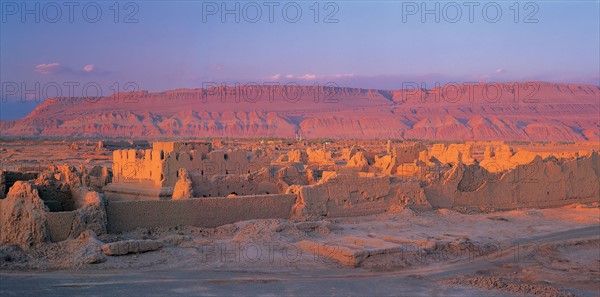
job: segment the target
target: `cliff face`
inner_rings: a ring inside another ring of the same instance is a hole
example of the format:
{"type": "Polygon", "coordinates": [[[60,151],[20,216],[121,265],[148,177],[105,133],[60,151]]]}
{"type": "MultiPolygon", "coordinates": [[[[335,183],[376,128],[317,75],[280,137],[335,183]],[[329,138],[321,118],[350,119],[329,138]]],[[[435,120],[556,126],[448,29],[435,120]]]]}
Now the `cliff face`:
{"type": "Polygon", "coordinates": [[[298,133],[307,138],[392,138],[442,140],[523,140],[546,141],[600,141],[600,86],[546,83],[500,83],[496,84],[463,84],[427,90],[418,89],[387,91],[346,88],[301,87],[291,88],[266,86],[199,89],[181,89],[159,93],[137,92],[92,99],[74,98],[55,98],[47,100],[26,117],[21,120],[0,122],[1,136],[135,137],[293,137],[298,133]]]}

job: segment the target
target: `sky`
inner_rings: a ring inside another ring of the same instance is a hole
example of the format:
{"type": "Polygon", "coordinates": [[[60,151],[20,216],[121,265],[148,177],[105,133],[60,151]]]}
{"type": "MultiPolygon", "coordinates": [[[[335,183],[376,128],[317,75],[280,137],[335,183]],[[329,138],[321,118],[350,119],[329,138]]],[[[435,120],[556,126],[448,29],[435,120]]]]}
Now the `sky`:
{"type": "Polygon", "coordinates": [[[214,83],[231,85],[250,83],[295,83],[306,85],[334,83],[341,86],[384,89],[401,89],[404,83],[416,82],[430,88],[452,82],[543,81],[600,85],[600,5],[598,1],[455,1],[179,1],[101,1],[89,2],[67,1],[0,1],[0,80],[2,84],[0,119],[5,120],[22,117],[47,97],[77,95],[110,95],[116,91],[147,90],[154,92],[180,88],[198,88],[214,83]]]}

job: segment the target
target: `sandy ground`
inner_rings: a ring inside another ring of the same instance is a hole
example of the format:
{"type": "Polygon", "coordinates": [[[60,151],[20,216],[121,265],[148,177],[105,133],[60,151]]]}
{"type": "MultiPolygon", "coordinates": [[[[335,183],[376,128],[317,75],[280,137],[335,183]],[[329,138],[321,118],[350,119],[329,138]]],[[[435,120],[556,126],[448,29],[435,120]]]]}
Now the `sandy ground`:
{"type": "Polygon", "coordinates": [[[597,205],[572,205],[563,208],[536,210],[531,209],[503,212],[466,214],[445,210],[417,213],[407,209],[382,215],[325,220],[316,222],[295,222],[284,220],[257,220],[241,222],[212,229],[191,227],[140,229],[120,235],[102,235],[98,239],[108,242],[124,239],[156,239],[164,242],[162,249],[146,253],[107,257],[104,263],[75,266],[68,260],[77,244],[73,241],[46,244],[26,260],[2,262],[1,296],[50,295],[200,295],[343,295],[469,296],[600,296],[600,210],[597,205]],[[340,263],[341,255],[357,256],[362,260],[355,266],[340,263]],[[320,249],[302,249],[307,242],[320,249]]]}
{"type": "MultiPolygon", "coordinates": [[[[96,165],[112,167],[112,150],[108,149],[96,151],[97,141],[87,140],[16,140],[2,139],[0,143],[0,169],[15,171],[38,171],[46,169],[49,164],[92,167],[96,165]],[[77,150],[71,147],[73,143],[77,143],[77,150]]],[[[597,150],[599,142],[554,144],[555,145],[536,143],[509,143],[515,150],[524,149],[529,151],[547,153],[551,152],[560,153],[597,150]]],[[[242,146],[257,147],[266,147],[270,145],[259,145],[257,141],[247,140],[239,140],[236,142],[230,141],[230,145],[238,148],[242,146]]],[[[379,151],[385,149],[385,144],[382,140],[378,145],[370,145],[367,141],[360,144],[365,148],[372,151],[379,151]]],[[[479,145],[473,145],[473,158],[482,159],[485,146],[479,145]]],[[[425,143],[430,150],[432,143],[425,143]]]]}
{"type": "Polygon", "coordinates": [[[47,169],[48,165],[52,163],[56,165],[68,165],[78,167],[82,166],[91,167],[96,165],[103,166],[112,166],[112,151],[107,150],[99,151],[96,150],[97,141],[77,141],[78,149],[74,150],[70,148],[73,141],[43,140],[2,140],[0,143],[0,169],[11,171],[42,171],[47,169]]]}

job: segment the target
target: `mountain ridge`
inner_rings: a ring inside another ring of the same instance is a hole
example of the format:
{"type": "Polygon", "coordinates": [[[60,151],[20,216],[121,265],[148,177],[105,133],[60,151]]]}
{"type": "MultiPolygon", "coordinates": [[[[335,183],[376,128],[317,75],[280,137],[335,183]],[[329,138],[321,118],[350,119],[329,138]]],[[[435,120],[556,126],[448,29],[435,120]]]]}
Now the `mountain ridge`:
{"type": "Polygon", "coordinates": [[[299,134],[306,138],[322,138],[357,139],[380,138],[452,140],[600,141],[600,86],[536,82],[488,83],[448,85],[430,89],[422,89],[414,83],[409,90],[380,90],[340,87],[286,86],[236,86],[199,89],[178,89],[152,93],[145,91],[121,93],[99,98],[52,98],[46,100],[25,117],[17,120],[0,122],[1,136],[14,137],[133,137],[176,137],[187,138],[210,137],[275,137],[292,138],[299,134]]]}

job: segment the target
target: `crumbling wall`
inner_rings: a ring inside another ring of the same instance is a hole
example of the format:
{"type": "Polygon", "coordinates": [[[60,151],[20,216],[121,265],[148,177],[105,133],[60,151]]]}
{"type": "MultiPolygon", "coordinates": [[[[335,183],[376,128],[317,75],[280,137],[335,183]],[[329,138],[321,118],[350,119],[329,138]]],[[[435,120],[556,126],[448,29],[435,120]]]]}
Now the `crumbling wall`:
{"type": "Polygon", "coordinates": [[[178,174],[178,180],[175,185],[172,198],[174,200],[187,199],[192,198],[194,194],[193,191],[192,181],[190,177],[189,172],[184,168],[180,168],[178,174]]]}
{"type": "Polygon", "coordinates": [[[131,149],[127,150],[115,150],[113,153],[113,183],[131,183],[144,181],[148,181],[154,185],[159,185],[161,181],[165,179],[162,169],[165,157],[166,157],[164,151],[160,150],[153,151],[149,149],[145,150],[138,150],[131,149]]]}
{"type": "Polygon", "coordinates": [[[73,195],[75,199],[77,208],[74,212],[75,213],[75,217],[70,229],[69,238],[76,238],[83,232],[87,230],[93,231],[97,235],[105,234],[107,230],[106,227],[107,222],[106,207],[106,201],[102,194],[94,191],[89,191],[85,189],[73,189],[73,195]]]}
{"type": "Polygon", "coordinates": [[[54,212],[65,211],[70,211],[76,209],[75,202],[72,196],[71,189],[71,184],[60,180],[60,176],[60,174],[54,174],[51,172],[45,172],[40,174],[40,176],[31,183],[38,189],[40,196],[50,211],[54,212]],[[56,179],[57,176],[59,179],[56,179]]]}
{"type": "Polygon", "coordinates": [[[39,192],[41,198],[49,209],[53,212],[66,211],[71,211],[81,207],[82,203],[78,203],[73,191],[82,188],[89,189],[95,191],[101,191],[104,186],[110,181],[110,172],[107,167],[95,166],[89,171],[84,167],[78,170],[74,167],[70,166],[60,166],[50,165],[48,171],[43,172],[32,182],[39,192]]]}
{"type": "Polygon", "coordinates": [[[107,233],[107,225],[106,202],[100,193],[89,191],[82,189],[75,189],[74,195],[78,208],[72,211],[52,212],[46,212],[45,216],[47,221],[46,228],[48,239],[53,242],[57,242],[69,239],[74,239],[78,237],[86,231],[93,231],[95,234],[100,235],[107,233]]]}
{"type": "Polygon", "coordinates": [[[108,231],[112,233],[128,231],[140,227],[144,228],[185,225],[201,227],[214,227],[245,220],[256,219],[279,218],[286,219],[290,217],[290,211],[296,199],[296,195],[277,194],[279,195],[264,195],[191,199],[172,201],[122,201],[116,202],[110,201],[107,206],[108,220],[108,231]]]}
{"type": "Polygon", "coordinates": [[[39,174],[38,172],[30,172],[8,171],[1,171],[0,176],[0,189],[3,189],[2,194],[0,194],[0,198],[6,197],[6,195],[12,186],[18,181],[28,181],[33,180],[37,178],[39,174]]]}
{"type": "Polygon", "coordinates": [[[280,167],[263,168],[257,172],[244,174],[215,175],[211,177],[203,176],[196,174],[191,176],[193,188],[194,197],[223,197],[231,195],[235,196],[244,195],[279,194],[285,193],[288,187],[293,184],[307,184],[308,180],[304,165],[300,163],[287,163],[280,167]]]}
{"type": "Polygon", "coordinates": [[[331,152],[327,151],[324,149],[313,149],[309,147],[305,150],[308,156],[308,163],[313,163],[322,165],[327,164],[335,164],[333,157],[331,152]]]}
{"type": "Polygon", "coordinates": [[[353,169],[353,170],[361,172],[367,172],[369,169],[369,163],[363,151],[358,151],[351,156],[346,166],[353,169]]]}
{"type": "Polygon", "coordinates": [[[71,233],[71,227],[75,221],[76,213],[75,211],[65,211],[63,212],[50,212],[46,213],[47,219],[47,233],[50,241],[55,242],[59,242],[65,240],[69,238],[71,233]]]}
{"type": "Polygon", "coordinates": [[[50,212],[41,198],[38,188],[43,188],[45,185],[35,185],[31,182],[25,182],[17,181],[10,191],[6,199],[0,200],[0,244],[17,244],[26,249],[37,246],[46,241],[60,241],[70,238],[76,238],[83,232],[87,230],[93,231],[97,234],[106,234],[106,214],[104,198],[98,193],[77,187],[73,188],[74,203],[78,208],[72,211],[50,212]]]}
{"type": "Polygon", "coordinates": [[[432,206],[446,208],[461,207],[491,208],[500,210],[527,207],[543,208],[548,207],[556,207],[573,203],[600,202],[600,162],[598,153],[594,152],[589,155],[572,160],[561,161],[553,157],[543,159],[538,156],[530,163],[517,165],[515,169],[499,174],[493,174],[477,165],[467,166],[463,164],[459,164],[446,173],[443,180],[431,184],[425,187],[425,193],[432,206]]]}
{"type": "Polygon", "coordinates": [[[85,181],[87,185],[96,191],[100,191],[101,189],[112,181],[112,172],[107,167],[101,166],[95,166],[85,174],[85,181]]]}
{"type": "Polygon", "coordinates": [[[374,166],[377,170],[379,172],[389,175],[411,176],[420,175],[423,166],[419,162],[423,154],[427,154],[427,149],[423,144],[419,143],[409,144],[393,145],[389,141],[387,147],[388,155],[376,156],[374,166]]]}
{"type": "Polygon", "coordinates": [[[475,161],[472,157],[472,143],[467,143],[465,144],[451,144],[447,145],[443,144],[434,144],[429,154],[429,159],[433,158],[443,164],[453,163],[454,164],[461,162],[465,164],[471,164],[475,161]]]}
{"type": "Polygon", "coordinates": [[[113,182],[123,184],[142,183],[159,187],[174,187],[178,179],[177,173],[180,168],[186,168],[191,175],[198,174],[205,176],[211,176],[223,174],[241,174],[255,172],[270,165],[270,160],[264,153],[250,153],[245,150],[213,151],[207,152],[208,147],[203,147],[199,150],[192,149],[186,152],[186,149],[197,147],[178,143],[160,143],[155,145],[156,149],[140,150],[117,150],[113,152],[113,182]]]}
{"type": "Polygon", "coordinates": [[[348,148],[343,148],[341,154],[341,156],[342,160],[347,161],[349,161],[357,152],[361,151],[361,147],[360,149],[357,145],[353,145],[352,147],[348,148]]]}
{"type": "Polygon", "coordinates": [[[416,161],[419,157],[420,152],[425,151],[426,147],[421,143],[415,143],[413,144],[405,144],[392,146],[390,147],[391,153],[392,158],[395,158],[397,163],[412,163],[416,161]]]}
{"type": "Polygon", "coordinates": [[[304,186],[293,186],[288,189],[288,193],[294,193],[298,195],[293,211],[293,218],[318,218],[324,216],[335,217],[367,215],[381,213],[393,206],[408,206],[427,207],[427,202],[418,183],[408,182],[397,182],[394,177],[384,176],[373,176],[367,177],[354,174],[338,175],[334,174],[324,178],[319,184],[304,186]]]}
{"type": "Polygon", "coordinates": [[[426,173],[430,171],[429,167],[421,161],[414,161],[416,162],[409,163],[405,163],[398,166],[397,166],[395,174],[398,176],[412,177],[423,178],[426,173]]]}
{"type": "MultiPolygon", "coordinates": [[[[275,172],[275,176],[268,175],[278,186],[283,185],[283,188],[279,188],[281,193],[285,193],[287,189],[290,185],[305,185],[309,183],[308,172],[306,166],[302,163],[288,163],[275,172]]],[[[269,169],[270,172],[274,171],[277,168],[273,167],[274,168],[269,169]]]]}
{"type": "Polygon", "coordinates": [[[308,154],[303,150],[297,149],[293,149],[285,154],[281,155],[278,159],[277,161],[282,163],[285,162],[293,162],[304,163],[304,164],[308,163],[308,154]]]}
{"type": "Polygon", "coordinates": [[[10,190],[6,198],[0,201],[0,244],[16,244],[26,250],[40,245],[48,240],[47,231],[47,222],[46,213],[47,209],[34,186],[30,182],[16,181],[10,190]]]}
{"type": "MultiPolygon", "coordinates": [[[[484,155],[483,159],[478,163],[487,170],[491,172],[499,172],[515,168],[519,163],[513,162],[512,158],[515,154],[512,148],[508,145],[502,143],[499,145],[493,145],[487,146],[484,155]]],[[[533,159],[533,158],[527,162],[523,163],[530,163],[533,159]]],[[[522,157],[518,159],[523,162],[522,157]]]]}
{"type": "MultiPolygon", "coordinates": [[[[522,149],[515,152],[509,145],[503,144],[498,146],[487,146],[485,151],[483,160],[479,164],[491,172],[499,172],[511,169],[515,169],[518,165],[529,164],[539,155],[543,160],[549,157],[553,157],[569,159],[573,159],[579,157],[579,152],[534,152],[522,149]]],[[[587,155],[587,152],[582,152],[581,156],[587,155]]]]}
{"type": "Polygon", "coordinates": [[[376,156],[375,159],[374,167],[378,169],[379,171],[380,172],[389,175],[393,175],[396,171],[399,164],[397,163],[395,158],[394,157],[393,159],[391,155],[386,155],[382,156],[376,156]]]}

